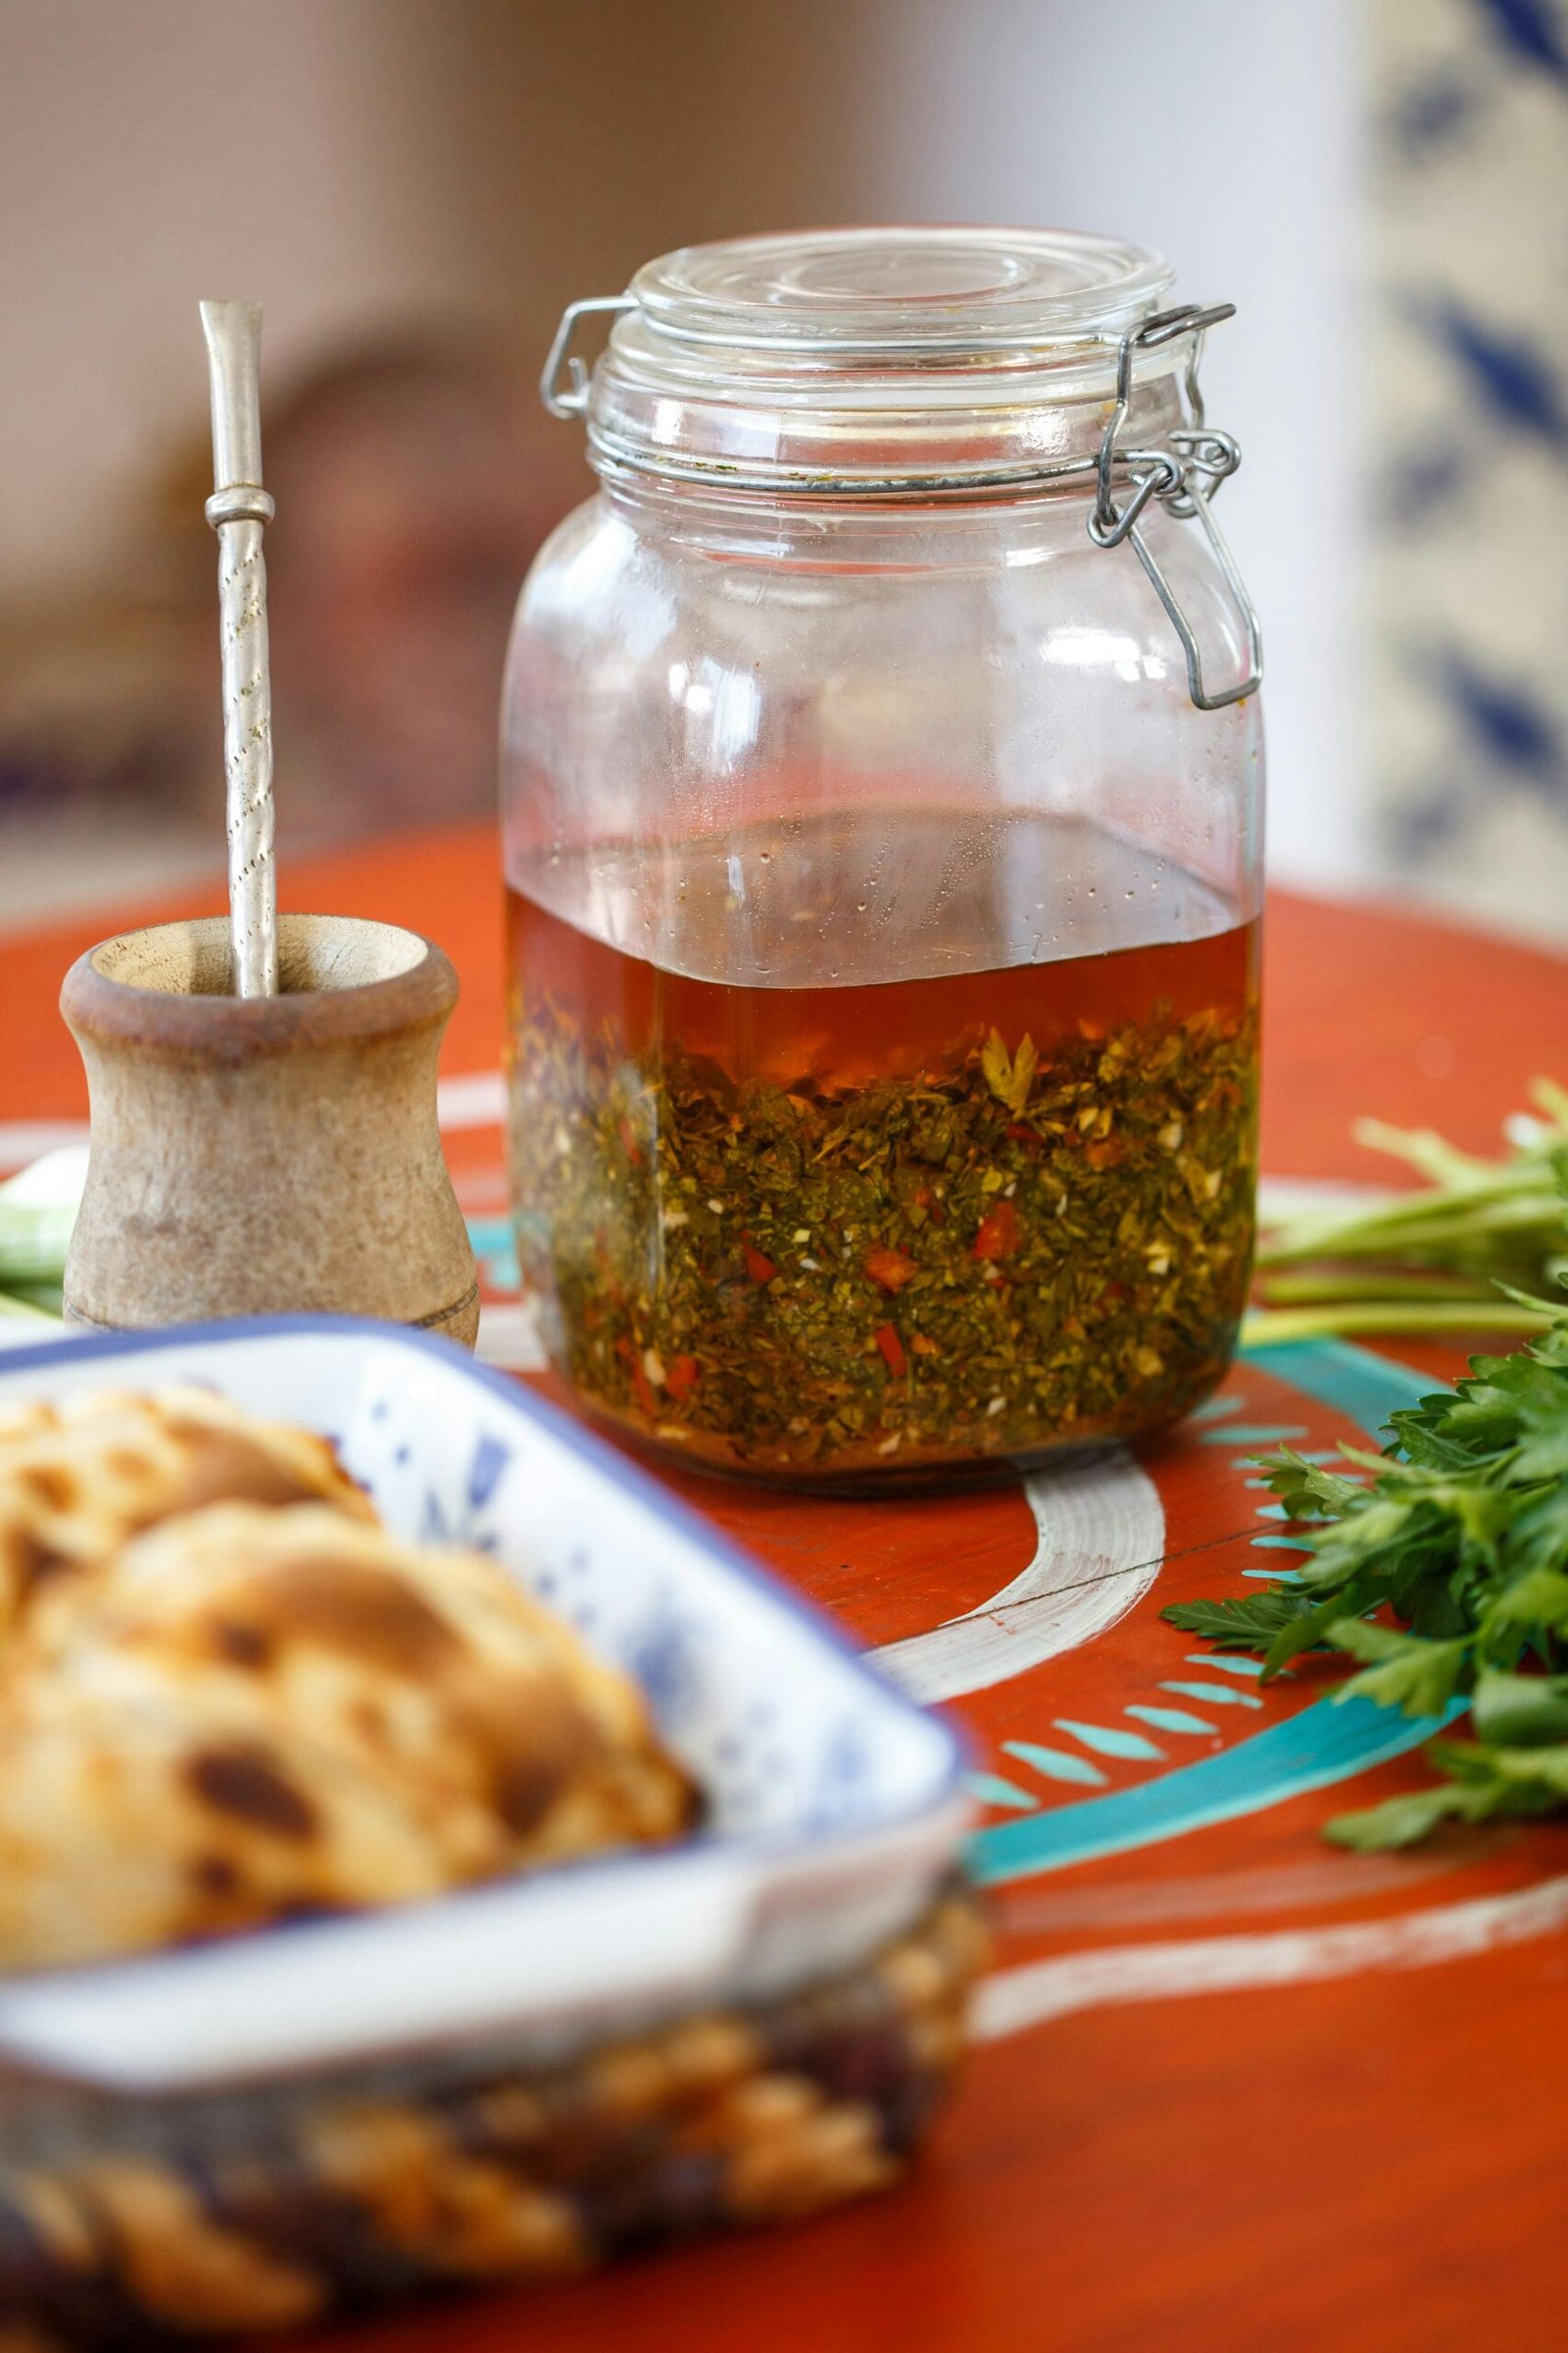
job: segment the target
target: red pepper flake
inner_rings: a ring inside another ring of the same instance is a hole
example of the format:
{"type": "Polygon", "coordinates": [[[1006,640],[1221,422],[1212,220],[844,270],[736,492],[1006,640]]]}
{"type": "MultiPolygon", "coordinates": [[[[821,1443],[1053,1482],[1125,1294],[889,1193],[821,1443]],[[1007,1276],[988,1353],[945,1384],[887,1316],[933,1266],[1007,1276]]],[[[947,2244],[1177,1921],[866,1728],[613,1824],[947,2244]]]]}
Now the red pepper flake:
{"type": "Polygon", "coordinates": [[[657,1419],[660,1408],[656,1394],[640,1359],[634,1355],[629,1366],[631,1383],[638,1405],[644,1416],[650,1419],[657,1419]]]}
{"type": "Polygon", "coordinates": [[[1010,1255],[1018,1244],[1018,1225],[1016,1211],[1011,1201],[1004,1199],[998,1201],[981,1221],[970,1254],[978,1260],[993,1262],[1010,1255]]]}
{"type": "Polygon", "coordinates": [[[696,1387],[700,1376],[697,1359],[692,1354],[682,1354],[675,1357],[668,1367],[665,1377],[665,1389],[673,1398],[682,1399],[696,1387]]]}
{"type": "Polygon", "coordinates": [[[904,1252],[887,1246],[876,1246],[866,1255],[862,1263],[865,1274],[886,1293],[897,1296],[918,1271],[917,1262],[904,1252]]]}
{"type": "Polygon", "coordinates": [[[942,1352],[938,1344],[923,1334],[915,1334],[910,1343],[910,1348],[913,1353],[925,1357],[938,1357],[942,1352]]]}
{"type": "Polygon", "coordinates": [[[1098,1173],[1117,1165],[1125,1155],[1126,1146],[1119,1137],[1113,1136],[1091,1144],[1085,1148],[1084,1157],[1089,1166],[1098,1173]]]}
{"type": "Polygon", "coordinates": [[[885,1322],[877,1327],[873,1335],[875,1345],[893,1375],[902,1376],[906,1369],[906,1355],[899,1334],[891,1322],[885,1322]]]}
{"type": "Polygon", "coordinates": [[[775,1279],[778,1269],[774,1262],[756,1248],[748,1237],[743,1237],[743,1252],[747,1271],[752,1281],[759,1286],[764,1286],[775,1279]]]}
{"type": "Polygon", "coordinates": [[[644,1160],[644,1152],[628,1118],[623,1113],[618,1122],[618,1131],[620,1142],[628,1163],[633,1166],[640,1166],[644,1160]]]}

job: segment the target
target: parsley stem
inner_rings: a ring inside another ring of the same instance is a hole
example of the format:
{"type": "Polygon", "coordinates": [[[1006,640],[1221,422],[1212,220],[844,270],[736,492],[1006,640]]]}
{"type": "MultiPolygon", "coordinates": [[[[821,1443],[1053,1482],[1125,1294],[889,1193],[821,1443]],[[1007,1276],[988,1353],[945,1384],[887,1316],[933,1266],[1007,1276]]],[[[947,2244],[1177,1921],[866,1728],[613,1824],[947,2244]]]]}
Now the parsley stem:
{"type": "Polygon", "coordinates": [[[1407,1300],[1496,1300],[1495,1285],[1480,1278],[1437,1273],[1382,1270],[1361,1273],[1338,1272],[1268,1273],[1259,1282],[1268,1306],[1309,1305],[1367,1299],[1407,1300]]]}
{"type": "Polygon", "coordinates": [[[1420,1335],[1475,1334],[1483,1332],[1536,1334],[1550,1328],[1552,1315],[1503,1300],[1461,1299],[1414,1300],[1383,1299],[1280,1308],[1254,1308],[1243,1319],[1242,1345],[1253,1347],[1315,1337],[1360,1334],[1420,1335]]]}

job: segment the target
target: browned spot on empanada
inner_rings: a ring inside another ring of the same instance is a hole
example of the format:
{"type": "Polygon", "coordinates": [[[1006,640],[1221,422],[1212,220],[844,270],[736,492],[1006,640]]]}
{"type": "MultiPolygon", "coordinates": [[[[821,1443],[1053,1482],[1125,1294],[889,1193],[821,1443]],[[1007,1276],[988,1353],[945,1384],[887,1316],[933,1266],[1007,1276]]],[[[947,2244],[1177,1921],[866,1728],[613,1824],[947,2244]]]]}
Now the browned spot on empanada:
{"type": "Polygon", "coordinates": [[[514,1689],[509,1706],[476,1704],[477,1693],[468,1695],[454,1710],[483,1754],[490,1758],[492,1801],[498,1814],[513,1832],[522,1837],[533,1831],[582,1765],[592,1756],[597,1743],[586,1716],[568,1691],[552,1679],[541,1677],[528,1688],[514,1689]]]}
{"type": "Polygon", "coordinates": [[[76,1483],[66,1466],[51,1464],[24,1464],[14,1474],[17,1486],[51,1511],[71,1510],[76,1499],[76,1483]]]}
{"type": "Polygon", "coordinates": [[[4,1571],[3,1581],[13,1607],[29,1595],[33,1588],[66,1564],[67,1557],[28,1527],[15,1526],[0,1532],[0,1558],[4,1571]]]}
{"type": "Polygon", "coordinates": [[[274,1761],[261,1749],[237,1747],[203,1751],[190,1758],[185,1769],[190,1788],[211,1807],[281,1837],[297,1839],[311,1838],[318,1827],[316,1811],[304,1795],[286,1779],[274,1761]]]}
{"type": "Polygon", "coordinates": [[[322,1448],[321,1477],[312,1482],[263,1445],[241,1434],[171,1416],[165,1425],[169,1436],[190,1449],[180,1484],[179,1508],[193,1510],[219,1500],[250,1501],[265,1504],[281,1504],[314,1499],[321,1495],[324,1476],[330,1475],[330,1458],[322,1448]]]}
{"type": "Polygon", "coordinates": [[[217,1898],[233,1896],[241,1883],[241,1875],[233,1862],[220,1855],[209,1854],[198,1857],[191,1869],[191,1878],[196,1887],[206,1895],[217,1898]]]}
{"type": "Polygon", "coordinates": [[[424,1677],[461,1654],[462,1646],[451,1625],[403,1579],[391,1572],[339,1555],[305,1555],[267,1567],[225,1597],[225,1615],[294,1642],[315,1642],[374,1663],[402,1676],[424,1677]]]}
{"type": "Polygon", "coordinates": [[[273,1651],[273,1642],[268,1632],[260,1627],[224,1616],[215,1618],[209,1623],[215,1651],[227,1662],[258,1671],[270,1664],[273,1651]]]}
{"type": "Polygon", "coordinates": [[[513,1832],[524,1837],[543,1817],[561,1789],[565,1775],[548,1760],[523,1753],[500,1763],[493,1783],[493,1800],[498,1814],[513,1832]]]}

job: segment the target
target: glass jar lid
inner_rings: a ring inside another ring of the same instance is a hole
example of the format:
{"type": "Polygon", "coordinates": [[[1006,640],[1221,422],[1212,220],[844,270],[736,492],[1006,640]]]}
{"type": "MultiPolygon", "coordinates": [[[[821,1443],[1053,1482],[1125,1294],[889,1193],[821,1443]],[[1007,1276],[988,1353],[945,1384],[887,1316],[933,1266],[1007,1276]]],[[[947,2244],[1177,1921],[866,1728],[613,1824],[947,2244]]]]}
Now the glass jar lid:
{"type": "MultiPolygon", "coordinates": [[[[1064,230],[899,226],[752,237],[682,249],[643,266],[624,295],[571,306],[546,373],[545,401],[558,415],[586,414],[591,452],[601,471],[645,470],[760,490],[865,488],[958,491],[1030,479],[1095,452],[1124,335],[1153,315],[1174,274],[1159,255],[1116,239],[1064,230]],[[567,350],[576,323],[591,311],[616,314],[609,345],[589,378],[567,350]]],[[[1186,354],[1164,343],[1138,357],[1128,424],[1135,437],[1156,436],[1181,420],[1175,378],[1186,354]]]]}
{"type": "Polygon", "coordinates": [[[767,235],[682,249],[641,268],[628,290],[645,318],[664,338],[771,354],[784,367],[794,360],[915,362],[930,356],[1026,354],[1041,361],[1063,344],[1102,339],[1152,309],[1174,274],[1160,256],[1118,240],[1069,231],[962,227],[836,229],[808,234],[767,235]]]}

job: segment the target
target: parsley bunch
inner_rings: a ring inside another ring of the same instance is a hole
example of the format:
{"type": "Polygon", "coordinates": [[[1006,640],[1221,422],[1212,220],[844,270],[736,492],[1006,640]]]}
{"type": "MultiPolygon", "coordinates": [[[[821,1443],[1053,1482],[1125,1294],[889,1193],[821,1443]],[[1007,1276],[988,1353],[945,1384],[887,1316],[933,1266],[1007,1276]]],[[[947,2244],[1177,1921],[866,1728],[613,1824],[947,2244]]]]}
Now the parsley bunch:
{"type": "Polygon", "coordinates": [[[1547,1324],[1542,1337],[1508,1356],[1474,1356],[1469,1378],[1391,1416],[1392,1444],[1383,1455],[1342,1446],[1347,1462],[1371,1474],[1366,1482],[1312,1465],[1289,1449],[1261,1459],[1271,1488],[1295,1519],[1325,1522],[1294,1580],[1239,1599],[1175,1605],[1162,1612],[1169,1623],[1226,1648],[1265,1652],[1265,1679],[1307,1648],[1333,1647],[1363,1663],[1335,1696],[1359,1695],[1415,1715],[1437,1715],[1467,1696],[1474,1740],[1434,1741],[1426,1752],[1446,1782],[1331,1822],[1327,1835],[1341,1844],[1365,1850],[1410,1845],[1443,1821],[1540,1816],[1568,1805],[1568,1307],[1533,1301],[1547,1324]]]}
{"type": "Polygon", "coordinates": [[[1246,1336],[1254,1343],[1327,1333],[1540,1331],[1550,1317],[1534,1299],[1500,1300],[1498,1284],[1550,1293],[1568,1263],[1568,1089],[1540,1078],[1529,1089],[1534,1109],[1507,1122],[1512,1151],[1494,1162],[1463,1152],[1431,1131],[1402,1131],[1371,1119],[1357,1123],[1357,1141],[1404,1161],[1426,1182],[1364,1211],[1304,1215],[1273,1230],[1257,1253],[1258,1289],[1264,1305],[1250,1316],[1246,1336]]]}

